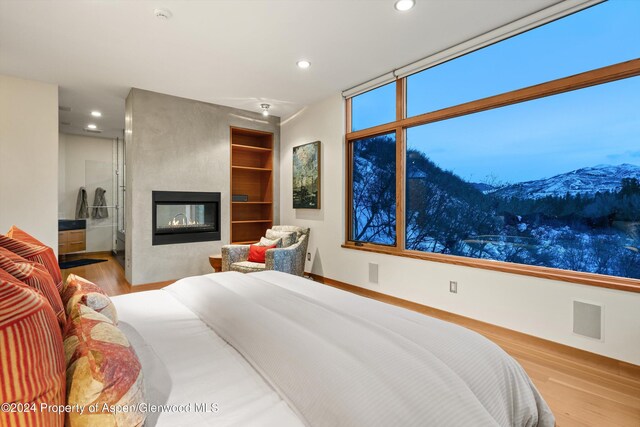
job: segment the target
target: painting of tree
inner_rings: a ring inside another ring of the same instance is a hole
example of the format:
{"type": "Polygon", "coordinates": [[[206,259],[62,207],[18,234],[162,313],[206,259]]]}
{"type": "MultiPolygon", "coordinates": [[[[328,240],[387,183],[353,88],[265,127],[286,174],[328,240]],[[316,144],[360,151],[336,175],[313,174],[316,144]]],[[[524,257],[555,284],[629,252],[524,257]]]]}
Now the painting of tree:
{"type": "Polygon", "coordinates": [[[293,208],[296,209],[304,208],[309,209],[320,209],[320,140],[299,146],[293,148],[293,208]]]}

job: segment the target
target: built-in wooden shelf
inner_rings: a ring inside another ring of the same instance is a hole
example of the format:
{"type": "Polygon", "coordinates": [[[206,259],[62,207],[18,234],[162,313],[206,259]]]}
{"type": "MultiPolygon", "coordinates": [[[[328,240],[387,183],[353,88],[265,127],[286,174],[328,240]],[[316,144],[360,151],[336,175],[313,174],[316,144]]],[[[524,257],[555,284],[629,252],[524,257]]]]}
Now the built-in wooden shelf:
{"type": "Polygon", "coordinates": [[[272,171],[272,168],[262,168],[258,167],[240,166],[232,166],[232,169],[246,170],[259,171],[263,172],[266,171],[272,171]]]}
{"type": "Polygon", "coordinates": [[[253,201],[249,202],[250,201],[244,202],[239,202],[235,201],[237,202],[232,202],[233,204],[242,205],[250,205],[255,204],[266,205],[274,203],[270,201],[260,202],[253,201]]]}
{"type": "Polygon", "coordinates": [[[273,134],[267,132],[231,127],[231,195],[241,194],[247,196],[248,202],[231,202],[231,242],[235,244],[244,244],[257,242],[273,224],[273,150],[273,134]]]}
{"type": "Polygon", "coordinates": [[[232,149],[239,151],[247,151],[261,153],[271,153],[273,149],[269,148],[259,147],[246,145],[238,144],[232,144],[232,149]]]}

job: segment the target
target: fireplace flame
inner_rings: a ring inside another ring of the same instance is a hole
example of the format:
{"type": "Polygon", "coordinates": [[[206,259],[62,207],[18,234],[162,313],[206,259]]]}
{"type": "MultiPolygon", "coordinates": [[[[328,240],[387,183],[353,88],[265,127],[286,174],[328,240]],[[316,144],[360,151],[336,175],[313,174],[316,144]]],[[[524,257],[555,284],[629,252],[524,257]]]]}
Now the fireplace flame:
{"type": "Polygon", "coordinates": [[[172,218],[167,225],[175,227],[176,226],[181,226],[198,225],[201,223],[195,219],[192,220],[188,218],[185,214],[181,213],[179,213],[172,218]],[[183,218],[178,218],[181,217],[183,218]]]}

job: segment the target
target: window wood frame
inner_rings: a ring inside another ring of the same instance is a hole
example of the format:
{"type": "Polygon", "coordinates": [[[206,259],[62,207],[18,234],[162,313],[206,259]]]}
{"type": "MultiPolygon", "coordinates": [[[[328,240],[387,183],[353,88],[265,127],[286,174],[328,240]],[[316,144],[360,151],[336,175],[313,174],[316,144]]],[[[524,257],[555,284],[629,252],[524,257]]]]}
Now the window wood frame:
{"type": "Polygon", "coordinates": [[[406,117],[406,77],[396,80],[396,121],[356,131],[351,131],[351,119],[352,107],[351,98],[346,99],[345,170],[346,195],[345,218],[346,222],[344,248],[352,249],[485,269],[575,283],[640,293],[640,280],[636,279],[521,264],[412,250],[405,249],[406,144],[405,131],[409,128],[511,105],[594,86],[640,75],[640,58],[546,82],[411,117],[406,117]],[[351,240],[352,190],[352,168],[353,142],[361,139],[391,132],[396,133],[396,244],[392,246],[361,242],[357,243],[351,240]]]}

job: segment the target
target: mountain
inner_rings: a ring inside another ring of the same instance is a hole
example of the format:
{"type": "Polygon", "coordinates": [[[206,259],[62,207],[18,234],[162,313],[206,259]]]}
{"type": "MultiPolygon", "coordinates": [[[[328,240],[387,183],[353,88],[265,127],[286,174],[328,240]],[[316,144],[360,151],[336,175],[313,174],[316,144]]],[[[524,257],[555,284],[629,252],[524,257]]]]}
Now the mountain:
{"type": "Polygon", "coordinates": [[[470,182],[471,185],[478,190],[486,194],[496,190],[497,188],[494,186],[489,184],[476,182],[470,182]]]}
{"type": "Polygon", "coordinates": [[[549,178],[518,183],[505,186],[493,191],[485,192],[507,198],[532,198],[536,199],[548,196],[563,196],[568,193],[572,195],[581,194],[594,194],[598,192],[620,191],[622,178],[640,178],[640,166],[629,164],[621,164],[619,165],[600,165],[578,169],[567,173],[557,175],[549,178]]]}

